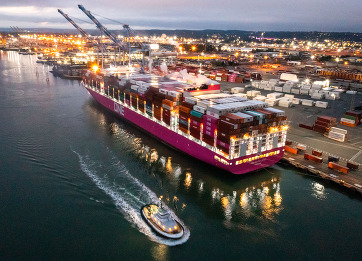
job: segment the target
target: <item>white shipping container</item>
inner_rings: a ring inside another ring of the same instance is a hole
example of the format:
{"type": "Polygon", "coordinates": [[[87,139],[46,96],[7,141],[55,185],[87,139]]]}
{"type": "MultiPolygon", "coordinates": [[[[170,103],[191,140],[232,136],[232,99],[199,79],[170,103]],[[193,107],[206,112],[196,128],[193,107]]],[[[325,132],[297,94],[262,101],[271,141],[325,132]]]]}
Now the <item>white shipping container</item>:
{"type": "Polygon", "coordinates": [[[256,96],[258,97],[254,97],[253,100],[257,100],[262,101],[264,102],[266,99],[266,97],[264,96],[256,96]]]}
{"type": "Polygon", "coordinates": [[[206,113],[206,114],[218,119],[220,118],[220,115],[217,113],[207,110],[206,113]]]}
{"type": "Polygon", "coordinates": [[[355,120],[353,120],[345,118],[341,118],[341,120],[339,121],[344,122],[351,124],[355,124],[356,123],[355,120]]]}
{"type": "Polygon", "coordinates": [[[207,109],[198,105],[194,105],[193,108],[194,110],[204,114],[206,110],[207,109]]]}
{"type": "Polygon", "coordinates": [[[197,100],[195,98],[191,97],[185,97],[185,102],[195,105],[197,104],[197,100]]]}
{"type": "Polygon", "coordinates": [[[300,89],[300,94],[309,94],[309,89],[300,89]]]}
{"type": "Polygon", "coordinates": [[[281,93],[275,92],[273,93],[267,94],[267,98],[278,98],[283,96],[283,94],[281,93]]]}
{"type": "Polygon", "coordinates": [[[297,144],[297,149],[304,150],[308,149],[307,148],[305,144],[297,144]]]}
{"type": "Polygon", "coordinates": [[[314,101],[313,100],[303,99],[302,100],[302,105],[311,106],[315,105],[314,104],[314,101]]]}
{"type": "Polygon", "coordinates": [[[316,99],[324,99],[325,95],[324,93],[316,93],[316,92],[312,94],[311,97],[311,98],[316,99]]]}
{"type": "Polygon", "coordinates": [[[283,92],[286,93],[290,93],[291,91],[291,87],[283,87],[283,92]]]}
{"type": "Polygon", "coordinates": [[[328,106],[328,102],[316,101],[315,106],[321,108],[327,108],[328,106]]]}
{"type": "Polygon", "coordinates": [[[231,88],[231,93],[233,94],[240,93],[244,92],[244,88],[242,87],[235,87],[231,88]]]}
{"type": "Polygon", "coordinates": [[[343,142],[346,140],[346,136],[347,135],[343,134],[336,132],[332,132],[330,131],[328,135],[328,138],[342,142],[343,142]]]}
{"type": "Polygon", "coordinates": [[[235,96],[245,98],[247,99],[247,94],[243,93],[239,93],[232,95],[235,96]]]}
{"type": "Polygon", "coordinates": [[[284,97],[286,98],[290,98],[291,99],[295,97],[294,95],[290,94],[285,94],[284,97]]]}
{"type": "Polygon", "coordinates": [[[247,96],[255,97],[261,94],[261,93],[262,92],[253,90],[251,91],[247,91],[247,96]]]}
{"type": "Polygon", "coordinates": [[[267,90],[270,91],[274,90],[274,86],[267,86],[263,88],[265,89],[263,90],[267,90]]]}
{"type": "Polygon", "coordinates": [[[168,91],[165,89],[160,89],[159,92],[166,95],[168,94],[168,91]]]}
{"type": "Polygon", "coordinates": [[[176,91],[169,91],[168,94],[169,95],[173,97],[176,97],[177,98],[181,96],[181,93],[176,91]]]}
{"type": "Polygon", "coordinates": [[[301,103],[301,99],[297,98],[292,98],[292,103],[295,104],[300,104],[301,103]]]}
{"type": "Polygon", "coordinates": [[[338,133],[342,134],[346,134],[345,135],[349,132],[347,130],[335,127],[331,127],[331,130],[329,131],[338,133]]]}
{"type": "Polygon", "coordinates": [[[294,88],[292,88],[291,91],[291,93],[298,94],[300,94],[300,89],[294,88]]]}
{"type": "Polygon", "coordinates": [[[209,105],[210,107],[210,101],[206,100],[198,100],[197,103],[198,106],[202,107],[206,110],[209,105]]]}
{"type": "Polygon", "coordinates": [[[283,87],[275,87],[275,91],[279,92],[283,92],[283,87]]]}
{"type": "Polygon", "coordinates": [[[252,122],[253,120],[253,116],[251,116],[251,115],[239,112],[235,112],[237,113],[232,113],[240,117],[244,118],[244,122],[252,122]]]}
{"type": "Polygon", "coordinates": [[[265,110],[267,110],[277,114],[277,117],[284,116],[285,116],[285,111],[279,110],[280,109],[270,108],[265,108],[265,110]]]}
{"type": "Polygon", "coordinates": [[[292,107],[292,102],[290,101],[284,101],[280,100],[279,102],[279,106],[284,107],[292,107]]]}

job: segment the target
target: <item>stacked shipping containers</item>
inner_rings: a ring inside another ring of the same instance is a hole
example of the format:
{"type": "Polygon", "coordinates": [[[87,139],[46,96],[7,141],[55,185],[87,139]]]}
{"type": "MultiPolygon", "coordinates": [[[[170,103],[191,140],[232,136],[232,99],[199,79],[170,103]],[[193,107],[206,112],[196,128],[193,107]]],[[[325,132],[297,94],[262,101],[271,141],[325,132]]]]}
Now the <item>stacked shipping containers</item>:
{"type": "MultiPolygon", "coordinates": [[[[259,101],[252,101],[238,95],[223,94],[219,93],[194,96],[185,91],[191,86],[183,86],[162,77],[146,75],[135,75],[126,80],[112,80],[112,84],[108,83],[105,92],[117,100],[123,102],[132,108],[146,114],[150,117],[161,121],[172,129],[181,131],[223,152],[226,156],[231,155],[239,157],[255,154],[275,148],[284,146],[285,136],[283,141],[282,135],[286,121],[285,112],[267,107],[266,103],[259,101]]],[[[88,78],[85,82],[102,90],[102,84],[97,82],[97,78],[88,78]],[[92,79],[96,83],[92,85],[92,79]]],[[[238,74],[234,73],[228,76],[230,81],[232,77],[236,78],[238,74]]],[[[225,78],[225,73],[218,75],[225,78]]]]}

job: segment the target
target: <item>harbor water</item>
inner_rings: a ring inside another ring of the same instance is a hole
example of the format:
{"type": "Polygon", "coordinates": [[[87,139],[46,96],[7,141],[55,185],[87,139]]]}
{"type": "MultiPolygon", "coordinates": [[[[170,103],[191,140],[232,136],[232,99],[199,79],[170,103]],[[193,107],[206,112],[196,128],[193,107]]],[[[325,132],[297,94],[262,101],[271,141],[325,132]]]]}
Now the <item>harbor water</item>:
{"type": "Polygon", "coordinates": [[[55,78],[49,71],[49,66],[36,63],[36,56],[23,56],[15,52],[0,52],[0,260],[250,260],[313,260],[361,260],[362,230],[362,203],[359,196],[350,194],[337,186],[300,173],[295,169],[282,163],[247,175],[237,176],[207,165],[169,147],[126,122],[119,119],[96,103],[79,82],[55,78]],[[185,223],[185,237],[174,242],[156,235],[141,218],[140,209],[144,204],[155,202],[161,196],[169,209],[185,223]]]}

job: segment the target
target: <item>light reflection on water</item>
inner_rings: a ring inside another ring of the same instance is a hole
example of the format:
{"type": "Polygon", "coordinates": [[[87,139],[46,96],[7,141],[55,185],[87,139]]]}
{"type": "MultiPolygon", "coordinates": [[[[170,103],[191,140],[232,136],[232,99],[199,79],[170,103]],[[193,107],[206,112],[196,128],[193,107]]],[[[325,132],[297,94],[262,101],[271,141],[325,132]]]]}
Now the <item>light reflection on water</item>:
{"type": "Polygon", "coordinates": [[[327,198],[326,192],[325,191],[325,187],[321,184],[317,182],[312,182],[311,187],[312,185],[312,196],[318,199],[322,200],[326,200],[327,198]]]}
{"type": "MultiPolygon", "coordinates": [[[[183,170],[180,164],[173,162],[173,158],[170,156],[159,155],[158,150],[154,148],[151,148],[144,144],[141,138],[137,138],[132,134],[128,133],[127,135],[122,134],[122,140],[127,136],[136,153],[146,162],[158,164],[159,168],[158,170],[166,174],[163,178],[167,179],[175,189],[182,187],[185,193],[192,193],[197,192],[199,195],[209,190],[209,197],[201,197],[204,202],[200,203],[214,206],[215,207],[219,206],[222,212],[225,227],[229,227],[232,222],[238,222],[241,216],[247,217],[260,216],[273,222],[282,209],[282,196],[280,192],[280,179],[277,175],[268,176],[268,180],[261,181],[260,183],[253,183],[246,186],[240,186],[227,193],[223,187],[223,183],[218,183],[221,187],[213,185],[209,185],[207,181],[202,178],[197,178],[197,182],[193,182],[194,178],[190,169],[183,170]],[[209,199],[209,203],[204,201],[209,199]]],[[[113,126],[112,128],[114,132],[120,131],[125,132],[122,128],[117,128],[113,126]]],[[[178,204],[178,197],[176,202],[174,197],[172,204],[174,205],[178,204]]],[[[164,199],[168,202],[170,201],[169,194],[164,199]]],[[[186,204],[182,202],[183,208],[186,208],[186,204]]]]}
{"type": "Polygon", "coordinates": [[[152,254],[152,257],[157,261],[162,261],[169,260],[169,247],[166,245],[159,244],[154,246],[153,246],[151,250],[152,254]]]}
{"type": "Polygon", "coordinates": [[[261,175],[247,179],[245,183],[236,181],[236,183],[229,184],[220,177],[214,177],[210,174],[201,175],[188,168],[183,169],[183,164],[176,162],[175,158],[164,152],[160,152],[160,148],[150,145],[143,139],[141,134],[134,133],[113,120],[110,122],[106,114],[101,113],[92,107],[92,112],[102,124],[101,125],[111,133],[119,142],[124,147],[125,146],[136,154],[145,164],[159,185],[165,202],[176,210],[182,211],[187,209],[187,200],[183,196],[188,194],[194,198],[202,209],[210,215],[221,218],[224,226],[231,229],[237,225],[245,225],[248,219],[253,218],[260,218],[273,222],[277,222],[278,215],[283,209],[283,199],[280,189],[280,177],[278,173],[265,172],[261,175]]]}

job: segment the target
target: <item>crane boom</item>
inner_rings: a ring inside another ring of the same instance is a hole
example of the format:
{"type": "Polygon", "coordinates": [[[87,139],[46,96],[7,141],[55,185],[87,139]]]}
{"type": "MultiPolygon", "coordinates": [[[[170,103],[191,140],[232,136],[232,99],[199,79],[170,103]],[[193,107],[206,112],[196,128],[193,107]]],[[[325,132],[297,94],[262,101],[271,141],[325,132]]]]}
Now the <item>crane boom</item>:
{"type": "Polygon", "coordinates": [[[116,36],[112,33],[104,26],[92,15],[90,11],[86,10],[83,5],[78,5],[78,6],[92,21],[101,31],[109,37],[111,41],[112,41],[123,50],[124,50],[124,46],[123,46],[122,42],[119,41],[116,36]]]}
{"type": "Polygon", "coordinates": [[[91,39],[85,31],[80,27],[66,14],[60,9],[58,9],[58,12],[69,22],[85,37],[90,41],[94,43],[98,44],[98,43],[91,39]]]}

